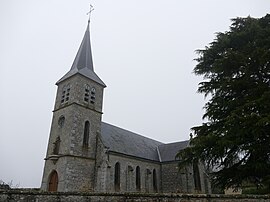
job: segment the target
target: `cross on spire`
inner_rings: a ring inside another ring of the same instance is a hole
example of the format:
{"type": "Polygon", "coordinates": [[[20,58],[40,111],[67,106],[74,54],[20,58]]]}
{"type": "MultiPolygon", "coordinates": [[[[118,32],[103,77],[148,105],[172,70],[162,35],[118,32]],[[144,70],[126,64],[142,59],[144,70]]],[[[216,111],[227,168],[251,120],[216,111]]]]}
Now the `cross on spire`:
{"type": "Polygon", "coordinates": [[[90,23],[90,20],[91,14],[94,9],[92,5],[90,3],[90,9],[88,13],[86,14],[89,15],[88,23],[90,23]]]}

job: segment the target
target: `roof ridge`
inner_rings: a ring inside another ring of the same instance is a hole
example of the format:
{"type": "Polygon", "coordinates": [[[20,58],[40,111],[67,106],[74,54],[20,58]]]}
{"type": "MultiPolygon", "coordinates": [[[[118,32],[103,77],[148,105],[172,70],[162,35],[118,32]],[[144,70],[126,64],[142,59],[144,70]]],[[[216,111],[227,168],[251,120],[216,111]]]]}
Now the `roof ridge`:
{"type": "Polygon", "coordinates": [[[159,150],[159,146],[158,145],[156,149],[157,149],[158,156],[159,158],[159,162],[163,162],[162,161],[161,155],[159,150]]]}
{"type": "Polygon", "coordinates": [[[180,141],[168,143],[164,143],[163,145],[169,145],[181,143],[185,143],[191,141],[189,140],[182,140],[184,141],[180,141]]]}

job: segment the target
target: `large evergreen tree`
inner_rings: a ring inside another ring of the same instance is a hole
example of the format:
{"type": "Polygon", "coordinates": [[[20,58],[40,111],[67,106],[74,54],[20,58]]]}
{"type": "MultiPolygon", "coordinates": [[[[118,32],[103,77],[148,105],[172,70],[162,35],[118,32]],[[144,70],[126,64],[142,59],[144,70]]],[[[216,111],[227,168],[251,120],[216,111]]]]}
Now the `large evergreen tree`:
{"type": "Polygon", "coordinates": [[[240,187],[242,183],[247,181],[255,183],[260,182],[269,187],[270,183],[270,70],[270,14],[265,15],[267,16],[257,19],[250,17],[233,19],[230,30],[224,33],[218,33],[215,40],[202,50],[198,50],[199,57],[195,60],[198,62],[194,70],[195,75],[203,75],[204,81],[199,84],[198,92],[202,93],[209,97],[209,101],[205,105],[205,113],[203,117],[206,121],[201,125],[192,128],[195,135],[191,142],[191,147],[179,152],[178,157],[182,158],[181,166],[191,163],[200,159],[212,167],[213,182],[224,187],[240,187]]]}

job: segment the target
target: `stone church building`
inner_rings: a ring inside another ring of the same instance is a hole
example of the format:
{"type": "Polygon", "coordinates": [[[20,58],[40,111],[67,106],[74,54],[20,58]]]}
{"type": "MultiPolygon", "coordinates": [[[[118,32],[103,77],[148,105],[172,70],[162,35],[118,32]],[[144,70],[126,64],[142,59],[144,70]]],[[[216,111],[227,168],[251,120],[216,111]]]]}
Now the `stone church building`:
{"type": "Polygon", "coordinates": [[[192,165],[181,170],[177,167],[179,160],[175,158],[178,151],[189,146],[189,141],[176,142],[167,144],[151,139],[107,123],[102,122],[103,91],[106,86],[105,84],[94,71],[93,64],[90,41],[89,22],[81,44],[71,68],[56,84],[58,86],[52,120],[50,133],[41,186],[41,190],[67,192],[71,191],[82,192],[148,192],[166,193],[170,192],[193,193],[210,193],[211,191],[209,180],[202,164],[196,165],[192,165]]]}

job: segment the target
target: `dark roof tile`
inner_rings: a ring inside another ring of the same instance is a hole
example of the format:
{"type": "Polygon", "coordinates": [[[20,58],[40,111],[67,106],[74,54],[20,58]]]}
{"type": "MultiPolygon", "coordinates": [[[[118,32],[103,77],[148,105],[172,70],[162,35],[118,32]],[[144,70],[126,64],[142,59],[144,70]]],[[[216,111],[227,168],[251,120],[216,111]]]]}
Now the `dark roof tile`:
{"type": "Polygon", "coordinates": [[[108,147],[110,152],[111,151],[116,152],[124,154],[142,158],[152,160],[159,161],[158,153],[157,151],[157,147],[163,143],[157,141],[137,134],[106,123],[102,122],[101,127],[101,136],[102,140],[106,147],[108,147]]]}
{"type": "Polygon", "coordinates": [[[172,143],[159,145],[158,148],[160,156],[160,161],[162,162],[175,161],[176,159],[175,157],[178,152],[179,151],[189,146],[189,140],[186,141],[176,142],[172,143]]]}
{"type": "Polygon", "coordinates": [[[137,134],[121,128],[102,122],[101,125],[101,137],[103,142],[110,152],[111,151],[132,156],[147,159],[161,162],[174,161],[176,155],[178,151],[183,149],[187,147],[190,141],[185,141],[166,144],[157,141],[137,134]]]}

